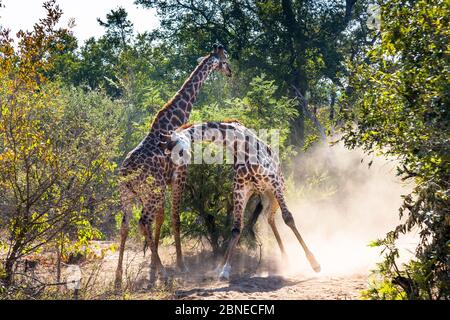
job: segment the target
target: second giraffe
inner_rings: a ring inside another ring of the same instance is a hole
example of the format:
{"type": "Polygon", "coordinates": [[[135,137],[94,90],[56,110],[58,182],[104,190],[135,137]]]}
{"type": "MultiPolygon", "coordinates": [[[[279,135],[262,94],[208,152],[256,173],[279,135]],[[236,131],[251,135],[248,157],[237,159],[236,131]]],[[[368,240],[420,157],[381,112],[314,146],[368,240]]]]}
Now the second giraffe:
{"type": "MultiPolygon", "coordinates": [[[[243,216],[246,205],[251,196],[256,193],[261,196],[263,208],[262,212],[268,214],[268,221],[274,234],[281,251],[285,256],[285,249],[275,223],[275,214],[279,206],[284,221],[292,230],[305,252],[307,258],[314,271],[320,272],[320,266],[302,238],[296,226],[292,215],[287,206],[284,196],[285,187],[284,180],[277,154],[251,131],[235,120],[227,122],[210,122],[193,125],[185,125],[166,137],[166,153],[171,154],[173,161],[178,162],[175,166],[176,176],[181,177],[186,175],[187,164],[190,160],[191,144],[197,141],[209,141],[230,147],[234,157],[233,204],[233,223],[231,239],[226,252],[219,278],[229,280],[231,270],[230,259],[239,240],[243,227],[243,216]]],[[[181,196],[173,201],[180,202],[181,196]]],[[[178,242],[180,237],[176,234],[175,238],[178,242]]]]}

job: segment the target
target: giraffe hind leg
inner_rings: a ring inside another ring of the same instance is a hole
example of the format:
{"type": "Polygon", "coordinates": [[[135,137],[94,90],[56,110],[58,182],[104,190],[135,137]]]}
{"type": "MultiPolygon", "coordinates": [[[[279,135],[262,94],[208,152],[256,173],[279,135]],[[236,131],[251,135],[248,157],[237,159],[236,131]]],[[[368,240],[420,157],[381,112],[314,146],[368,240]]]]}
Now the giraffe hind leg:
{"type": "Polygon", "coordinates": [[[281,188],[277,186],[275,190],[275,196],[281,209],[282,217],[284,221],[290,228],[294,233],[297,239],[304,250],[306,256],[312,268],[316,272],[320,272],[321,270],[320,264],[319,264],[301,236],[295,224],[295,222],[291,213],[288,209],[282,192],[281,188]]]}
{"type": "Polygon", "coordinates": [[[287,258],[284,246],[282,241],[275,223],[275,214],[278,208],[278,204],[273,194],[271,194],[266,196],[268,217],[268,222],[273,232],[281,252],[284,258],[287,258]]]}
{"type": "MultiPolygon", "coordinates": [[[[148,220],[141,218],[140,222],[140,227],[146,239],[146,241],[151,250],[150,276],[150,287],[156,282],[156,275],[159,270],[164,280],[167,280],[167,274],[163,266],[157,251],[158,247],[156,243],[156,239],[152,236],[152,220],[150,219],[148,220]]],[[[155,236],[157,231],[155,226],[155,236]]]]}
{"type": "Polygon", "coordinates": [[[176,250],[176,257],[177,265],[178,269],[182,272],[186,272],[188,271],[183,259],[182,253],[180,231],[180,205],[185,184],[187,169],[185,165],[181,167],[177,168],[174,179],[172,185],[172,203],[171,222],[172,232],[174,237],[176,250]]]}
{"type": "Polygon", "coordinates": [[[248,221],[248,223],[246,227],[244,232],[248,232],[247,233],[251,239],[256,239],[256,236],[254,228],[259,217],[263,212],[264,214],[264,209],[265,209],[263,205],[262,196],[258,196],[257,204],[256,205],[248,221]]]}

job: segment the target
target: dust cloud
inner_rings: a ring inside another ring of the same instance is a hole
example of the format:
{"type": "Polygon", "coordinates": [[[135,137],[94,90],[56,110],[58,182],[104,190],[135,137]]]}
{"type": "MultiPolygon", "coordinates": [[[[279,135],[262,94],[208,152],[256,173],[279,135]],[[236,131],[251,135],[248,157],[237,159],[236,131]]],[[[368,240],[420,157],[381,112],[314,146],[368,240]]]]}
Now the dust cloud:
{"type": "MultiPolygon", "coordinates": [[[[368,247],[369,242],[383,237],[399,223],[398,210],[402,202],[402,195],[408,194],[412,188],[412,184],[403,182],[396,175],[396,160],[378,156],[367,156],[360,150],[348,150],[341,143],[330,147],[320,147],[302,154],[295,159],[295,172],[299,173],[294,179],[295,188],[288,188],[287,197],[288,204],[300,233],[322,267],[322,271],[318,275],[311,269],[302,249],[293,233],[284,223],[279,212],[277,214],[276,223],[286,249],[288,260],[283,259],[272,232],[265,219],[261,219],[258,223],[260,241],[263,243],[263,257],[268,258],[276,265],[277,273],[288,276],[300,275],[307,276],[339,276],[361,274],[368,274],[381,259],[380,248],[368,247]],[[288,189],[301,190],[296,192],[288,189]],[[372,161],[371,167],[367,165],[372,161]]],[[[404,261],[409,259],[414,251],[417,235],[413,234],[399,238],[401,258],[404,261]]]]}

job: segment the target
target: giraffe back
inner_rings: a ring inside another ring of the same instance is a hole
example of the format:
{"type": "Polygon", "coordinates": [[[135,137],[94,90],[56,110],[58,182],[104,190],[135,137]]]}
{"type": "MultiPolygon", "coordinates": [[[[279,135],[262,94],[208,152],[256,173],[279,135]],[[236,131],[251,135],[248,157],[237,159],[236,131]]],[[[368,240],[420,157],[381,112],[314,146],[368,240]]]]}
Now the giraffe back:
{"type": "Polygon", "coordinates": [[[208,122],[197,124],[183,126],[172,134],[171,141],[167,143],[166,148],[169,154],[173,151],[190,153],[192,150],[191,145],[196,142],[203,141],[209,141],[224,146],[232,152],[234,170],[243,181],[252,185],[257,191],[262,192],[275,185],[280,188],[285,189],[283,176],[278,155],[269,145],[257,137],[255,133],[234,119],[229,121],[215,122],[208,122]]]}

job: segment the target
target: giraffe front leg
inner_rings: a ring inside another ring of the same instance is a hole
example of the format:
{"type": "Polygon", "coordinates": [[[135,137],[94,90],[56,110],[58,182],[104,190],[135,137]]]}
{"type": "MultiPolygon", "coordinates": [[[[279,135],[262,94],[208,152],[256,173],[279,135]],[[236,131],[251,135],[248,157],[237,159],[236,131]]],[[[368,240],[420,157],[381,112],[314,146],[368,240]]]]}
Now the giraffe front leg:
{"type": "Polygon", "coordinates": [[[165,280],[167,275],[158,254],[158,246],[156,242],[159,238],[160,225],[162,224],[163,218],[164,192],[153,193],[146,193],[147,198],[143,201],[144,205],[143,214],[139,222],[139,224],[141,231],[144,235],[147,243],[151,250],[152,256],[151,255],[150,274],[150,286],[156,282],[156,272],[159,270],[165,280]],[[155,238],[153,238],[152,231],[152,224],[155,219],[156,224],[155,231],[155,238]]]}
{"type": "Polygon", "coordinates": [[[154,238],[155,240],[156,250],[158,250],[160,237],[161,232],[161,228],[164,221],[164,211],[162,207],[161,210],[159,210],[156,216],[155,223],[155,233],[154,238]]]}
{"type": "Polygon", "coordinates": [[[180,229],[180,205],[182,197],[182,192],[183,192],[186,179],[186,166],[182,166],[177,169],[174,175],[174,179],[172,185],[172,211],[171,215],[172,225],[172,230],[174,237],[176,249],[176,257],[177,265],[178,269],[182,272],[186,272],[188,271],[183,260],[181,244],[180,229]]]}
{"type": "Polygon", "coordinates": [[[156,274],[159,269],[162,274],[164,278],[166,275],[164,267],[163,267],[157,251],[157,246],[152,234],[152,219],[145,220],[145,218],[141,218],[140,222],[140,227],[145,237],[146,242],[151,250],[151,257],[149,277],[149,287],[153,286],[156,282],[156,274]]]}
{"type": "Polygon", "coordinates": [[[316,272],[321,272],[321,267],[311,251],[309,249],[305,242],[301,236],[295,224],[295,222],[291,213],[288,209],[283,195],[281,189],[276,187],[275,196],[281,209],[283,219],[286,225],[292,230],[303,249],[306,257],[312,268],[316,272]]]}
{"type": "Polygon", "coordinates": [[[232,230],[232,236],[225,255],[223,265],[220,272],[219,276],[219,280],[229,280],[231,272],[231,266],[230,261],[234,250],[240,238],[241,229],[241,227],[234,226],[232,230]]]}
{"type": "Polygon", "coordinates": [[[238,183],[235,176],[233,196],[234,207],[233,210],[233,226],[231,238],[226,253],[224,257],[223,266],[219,275],[219,280],[229,280],[231,272],[231,258],[233,254],[235,248],[240,238],[241,233],[243,226],[243,213],[245,209],[246,204],[251,194],[250,190],[243,185],[238,183]]]}

